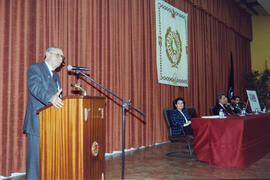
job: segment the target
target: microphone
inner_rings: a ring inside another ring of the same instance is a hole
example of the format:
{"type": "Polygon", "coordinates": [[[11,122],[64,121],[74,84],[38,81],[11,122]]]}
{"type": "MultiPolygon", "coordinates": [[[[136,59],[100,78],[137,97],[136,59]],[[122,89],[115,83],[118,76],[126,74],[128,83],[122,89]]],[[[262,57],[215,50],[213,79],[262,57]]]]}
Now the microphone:
{"type": "Polygon", "coordinates": [[[75,70],[81,70],[86,71],[90,71],[90,68],[83,67],[79,67],[68,65],[67,67],[68,71],[75,70]]]}
{"type": "Polygon", "coordinates": [[[247,101],[245,104],[245,108],[247,108],[249,100],[248,98],[247,101]]]}
{"type": "Polygon", "coordinates": [[[83,96],[84,96],[88,95],[86,94],[86,90],[81,87],[80,84],[78,84],[72,83],[71,86],[74,87],[78,88],[79,89],[83,92],[83,96]]]}

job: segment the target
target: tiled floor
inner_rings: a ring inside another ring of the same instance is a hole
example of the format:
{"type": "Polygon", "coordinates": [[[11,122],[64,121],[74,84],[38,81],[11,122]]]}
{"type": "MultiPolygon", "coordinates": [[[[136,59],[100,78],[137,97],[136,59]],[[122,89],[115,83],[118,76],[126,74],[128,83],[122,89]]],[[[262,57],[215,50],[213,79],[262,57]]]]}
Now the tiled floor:
{"type": "MultiPolygon", "coordinates": [[[[185,145],[180,143],[167,143],[162,145],[154,146],[148,148],[134,151],[126,153],[125,170],[125,179],[169,179],[173,180],[182,179],[270,179],[270,153],[266,154],[264,157],[247,168],[228,168],[211,166],[203,162],[197,161],[195,157],[191,158],[183,158],[167,157],[165,153],[181,149],[185,149],[185,145]]],[[[114,155],[106,158],[106,179],[121,179],[121,155],[114,155]]],[[[16,180],[24,180],[26,177],[19,177],[21,178],[16,178],[16,180]]]]}

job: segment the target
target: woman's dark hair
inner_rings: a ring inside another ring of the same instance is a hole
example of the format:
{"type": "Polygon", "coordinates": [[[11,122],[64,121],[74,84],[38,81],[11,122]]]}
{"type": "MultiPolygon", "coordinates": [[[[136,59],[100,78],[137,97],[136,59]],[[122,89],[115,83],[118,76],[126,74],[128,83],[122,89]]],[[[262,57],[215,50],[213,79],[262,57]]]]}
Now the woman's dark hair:
{"type": "Polygon", "coordinates": [[[176,106],[177,102],[180,100],[183,102],[184,106],[185,109],[185,100],[183,98],[179,97],[177,98],[173,101],[173,108],[176,109],[177,109],[176,106]]]}

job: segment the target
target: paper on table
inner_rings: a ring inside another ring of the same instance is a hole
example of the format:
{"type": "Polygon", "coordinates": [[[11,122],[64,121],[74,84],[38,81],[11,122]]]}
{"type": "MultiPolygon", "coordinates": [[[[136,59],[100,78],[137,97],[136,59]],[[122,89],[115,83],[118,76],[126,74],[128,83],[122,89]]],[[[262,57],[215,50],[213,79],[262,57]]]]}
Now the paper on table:
{"type": "MultiPolygon", "coordinates": [[[[203,116],[200,118],[219,118],[219,115],[213,115],[211,116],[203,116]]],[[[226,118],[225,116],[224,118],[226,118]]]]}

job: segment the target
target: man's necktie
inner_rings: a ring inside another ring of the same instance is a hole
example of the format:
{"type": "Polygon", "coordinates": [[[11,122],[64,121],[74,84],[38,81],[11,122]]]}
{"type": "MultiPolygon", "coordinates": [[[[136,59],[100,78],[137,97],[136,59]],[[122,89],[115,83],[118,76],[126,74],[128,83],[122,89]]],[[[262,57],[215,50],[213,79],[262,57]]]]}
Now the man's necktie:
{"type": "MultiPolygon", "coordinates": [[[[53,72],[53,77],[52,77],[55,83],[55,88],[56,86],[57,90],[60,90],[60,87],[57,80],[57,74],[54,70],[53,72]]],[[[58,96],[61,98],[63,97],[62,93],[58,96]]]]}
{"type": "Polygon", "coordinates": [[[56,86],[57,90],[58,88],[58,86],[56,72],[55,71],[51,71],[53,72],[53,77],[52,77],[56,86]]]}

